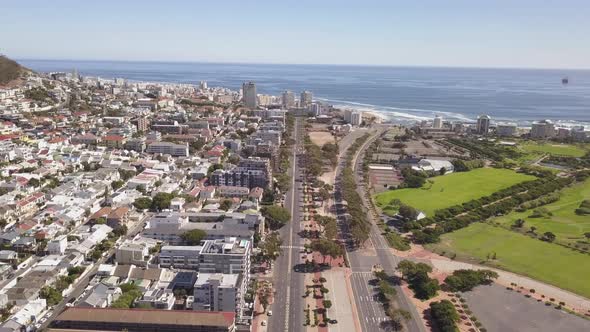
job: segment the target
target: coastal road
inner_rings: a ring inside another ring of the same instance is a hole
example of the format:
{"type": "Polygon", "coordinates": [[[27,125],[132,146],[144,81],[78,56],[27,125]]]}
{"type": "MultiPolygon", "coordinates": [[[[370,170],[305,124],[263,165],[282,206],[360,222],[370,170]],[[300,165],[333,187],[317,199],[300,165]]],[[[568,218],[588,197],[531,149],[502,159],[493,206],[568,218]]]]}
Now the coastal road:
{"type": "MultiPolygon", "coordinates": [[[[381,128],[371,133],[371,137],[361,147],[353,159],[354,171],[357,185],[357,191],[361,197],[366,211],[371,223],[369,238],[366,243],[366,248],[354,248],[347,245],[347,255],[352,271],[351,282],[362,331],[366,332],[383,330],[383,323],[388,321],[382,305],[377,300],[377,289],[369,284],[370,280],[374,279],[371,270],[374,265],[379,264],[389,274],[393,274],[400,259],[393,254],[377,225],[378,217],[367,207],[371,206],[367,200],[359,173],[361,169],[364,152],[371,142],[378,138],[383,131],[381,128]]],[[[397,286],[397,307],[407,311],[412,315],[412,319],[405,324],[408,331],[417,332],[425,332],[426,330],[415,307],[404,294],[399,286],[397,286]]],[[[339,214],[340,227],[345,236],[348,232],[347,225],[342,216],[344,211],[340,209],[339,214]]],[[[345,159],[341,158],[337,172],[337,179],[341,179],[342,171],[345,166],[345,159]]],[[[336,185],[336,200],[338,201],[341,196],[340,190],[341,188],[339,180],[336,185]]]]}
{"type": "Polygon", "coordinates": [[[295,180],[300,178],[302,174],[300,167],[298,153],[303,150],[303,126],[300,119],[296,118],[293,137],[295,141],[291,164],[288,174],[292,178],[291,189],[286,193],[285,208],[289,210],[292,217],[290,223],[279,231],[283,242],[283,251],[275,262],[273,280],[275,291],[274,302],[269,309],[273,311],[273,315],[268,317],[268,331],[304,331],[303,320],[303,307],[304,273],[294,272],[294,266],[301,263],[301,253],[303,245],[303,240],[299,235],[302,216],[302,183],[295,180]]]}

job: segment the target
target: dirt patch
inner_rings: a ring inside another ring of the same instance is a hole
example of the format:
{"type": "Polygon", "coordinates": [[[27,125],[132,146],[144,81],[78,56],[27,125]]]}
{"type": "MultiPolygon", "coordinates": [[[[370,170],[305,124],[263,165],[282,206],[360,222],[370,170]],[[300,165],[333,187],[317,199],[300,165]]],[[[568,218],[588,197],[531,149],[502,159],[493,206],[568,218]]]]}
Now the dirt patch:
{"type": "Polygon", "coordinates": [[[311,131],[313,132],[309,132],[309,136],[312,142],[317,145],[321,147],[326,144],[329,143],[335,143],[335,139],[333,135],[330,132],[326,131],[311,131]]]}

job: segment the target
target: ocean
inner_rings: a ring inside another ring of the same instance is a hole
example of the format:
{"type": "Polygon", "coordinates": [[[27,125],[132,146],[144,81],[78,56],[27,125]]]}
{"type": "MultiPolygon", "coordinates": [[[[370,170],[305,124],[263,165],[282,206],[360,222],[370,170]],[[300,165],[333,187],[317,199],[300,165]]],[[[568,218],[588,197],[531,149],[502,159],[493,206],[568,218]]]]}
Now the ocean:
{"type": "Polygon", "coordinates": [[[81,75],[105,78],[123,78],[134,81],[187,83],[196,84],[202,80],[207,81],[209,86],[220,86],[238,90],[244,81],[255,81],[258,93],[278,95],[288,89],[298,93],[306,89],[314,93],[314,98],[334,105],[379,113],[395,122],[404,122],[431,119],[436,115],[442,116],[444,120],[473,121],[481,114],[489,114],[495,122],[513,121],[524,127],[536,120],[551,119],[563,126],[580,125],[590,126],[590,70],[526,69],[494,69],[470,68],[357,66],[325,65],[234,64],[226,63],[146,62],[109,61],[42,60],[23,59],[18,62],[39,72],[70,71],[76,69],[81,75]],[[570,82],[564,85],[561,80],[567,76],[570,82]]]}

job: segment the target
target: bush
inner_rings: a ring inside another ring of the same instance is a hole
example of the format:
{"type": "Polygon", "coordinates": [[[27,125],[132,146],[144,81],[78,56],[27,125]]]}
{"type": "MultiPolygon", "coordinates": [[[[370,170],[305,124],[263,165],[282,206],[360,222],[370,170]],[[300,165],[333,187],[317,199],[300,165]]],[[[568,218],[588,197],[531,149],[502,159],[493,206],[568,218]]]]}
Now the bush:
{"type": "Polygon", "coordinates": [[[457,326],[456,324],[460,319],[459,315],[451,302],[447,300],[442,300],[439,302],[432,302],[430,305],[430,309],[433,322],[439,331],[444,332],[453,332],[457,331],[457,326]]]}
{"type": "Polygon", "coordinates": [[[472,290],[475,287],[479,285],[490,284],[494,279],[498,278],[498,274],[496,272],[489,270],[455,270],[452,275],[447,277],[444,282],[452,291],[459,291],[464,292],[472,290]]]}

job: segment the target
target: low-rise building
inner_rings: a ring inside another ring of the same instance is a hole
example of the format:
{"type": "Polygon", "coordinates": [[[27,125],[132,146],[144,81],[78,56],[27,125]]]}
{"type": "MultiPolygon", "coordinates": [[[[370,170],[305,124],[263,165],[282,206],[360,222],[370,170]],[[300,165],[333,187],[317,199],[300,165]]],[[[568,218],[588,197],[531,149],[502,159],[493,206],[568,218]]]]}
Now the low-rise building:
{"type": "Polygon", "coordinates": [[[134,265],[141,266],[147,266],[150,257],[148,245],[144,243],[140,243],[126,242],[121,245],[116,249],[115,254],[115,259],[118,264],[134,265]]]}
{"type": "Polygon", "coordinates": [[[69,307],[54,320],[52,327],[58,329],[71,329],[79,331],[90,330],[122,331],[126,330],[132,332],[235,332],[235,312],[212,312],[181,310],[160,310],[122,309],[106,308],[102,309],[94,308],[81,308],[69,307]]]}
{"type": "Polygon", "coordinates": [[[158,154],[167,154],[173,156],[180,156],[185,157],[189,156],[189,147],[187,143],[183,144],[178,144],[167,142],[154,142],[149,145],[146,151],[147,153],[158,154]]]}
{"type": "Polygon", "coordinates": [[[53,239],[47,243],[47,250],[50,255],[62,255],[65,253],[67,246],[67,235],[63,235],[53,239]]]}

